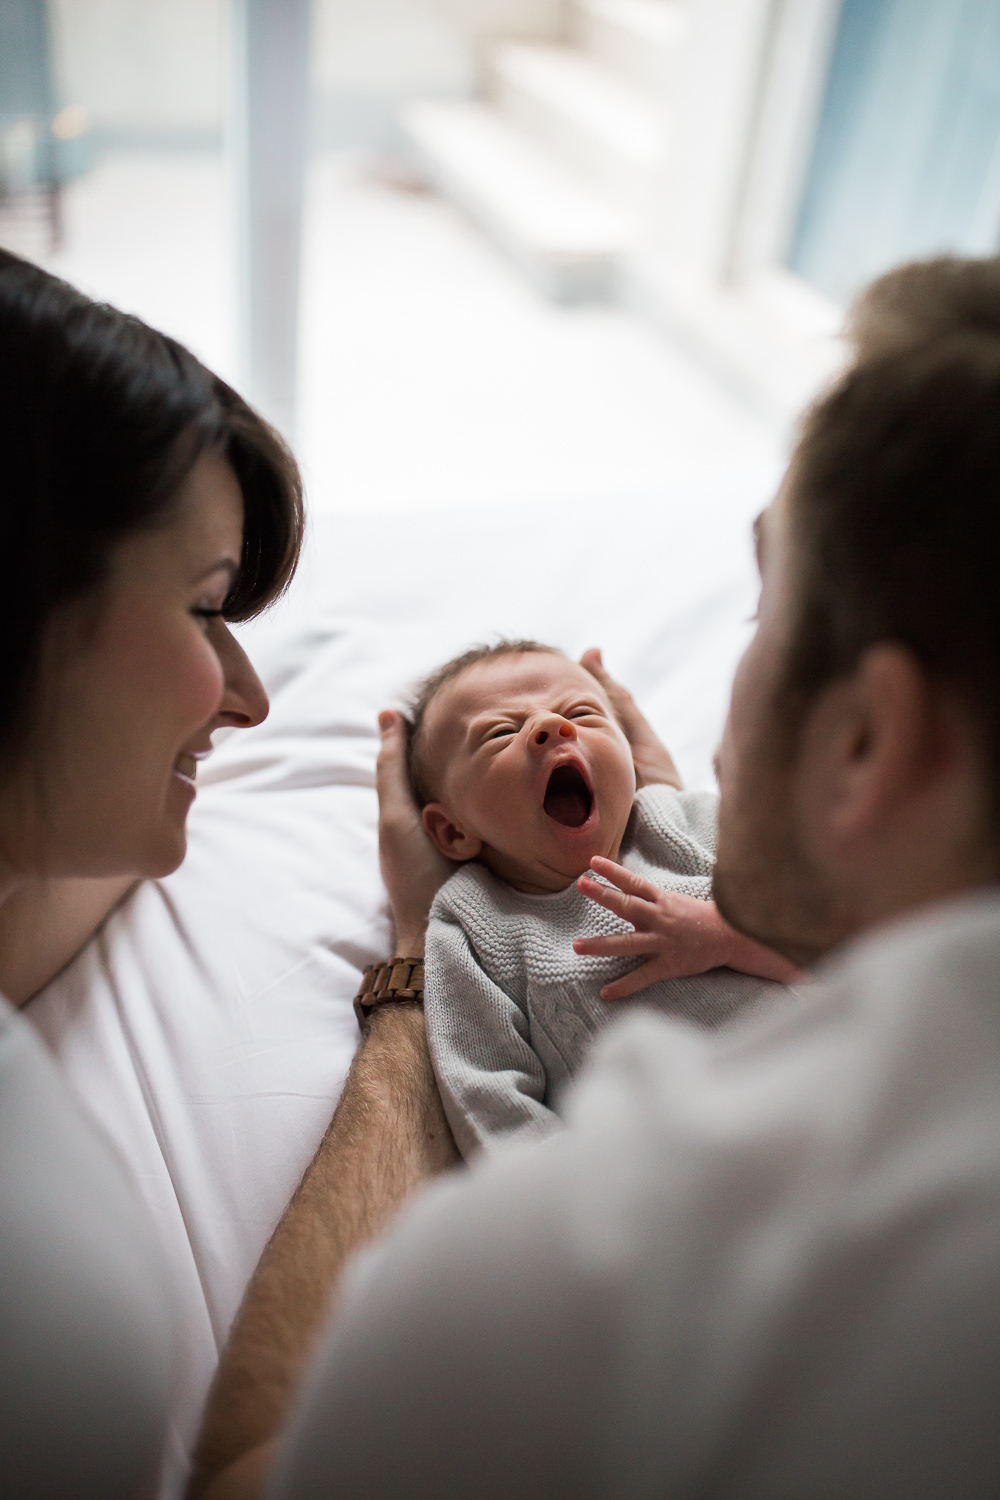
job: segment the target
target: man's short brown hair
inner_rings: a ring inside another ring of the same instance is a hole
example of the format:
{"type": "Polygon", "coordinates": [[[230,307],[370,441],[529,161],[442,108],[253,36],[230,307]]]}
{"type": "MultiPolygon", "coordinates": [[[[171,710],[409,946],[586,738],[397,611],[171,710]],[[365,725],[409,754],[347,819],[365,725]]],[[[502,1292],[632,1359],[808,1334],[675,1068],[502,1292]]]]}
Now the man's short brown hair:
{"type": "Polygon", "coordinates": [[[473,666],[507,656],[534,653],[544,653],[566,657],[559,648],[530,639],[504,639],[491,644],[476,645],[450,660],[418,683],[405,716],[408,730],[407,745],[407,772],[414,796],[421,808],[434,799],[435,794],[424,759],[425,744],[424,723],[430,705],[442,688],[473,666]]]}
{"type": "Polygon", "coordinates": [[[853,320],[859,360],[807,416],[789,474],[790,519],[800,570],[799,624],[787,667],[788,703],[805,703],[825,684],[852,669],[865,647],[884,640],[908,646],[928,671],[954,687],[979,729],[994,792],[994,825],[1000,828],[1000,262],[945,259],[903,267],[875,284],[860,301],[853,320]]]}

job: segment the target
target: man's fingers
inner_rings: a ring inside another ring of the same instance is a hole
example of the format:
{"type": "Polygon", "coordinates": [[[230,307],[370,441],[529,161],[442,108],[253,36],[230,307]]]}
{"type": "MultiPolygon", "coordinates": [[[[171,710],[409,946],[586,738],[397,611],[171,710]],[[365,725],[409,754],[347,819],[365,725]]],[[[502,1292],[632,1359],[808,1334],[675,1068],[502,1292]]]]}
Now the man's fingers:
{"type": "Polygon", "coordinates": [[[611,680],[603,665],[601,648],[588,648],[581,657],[580,664],[603,685],[611,680]]]}
{"type": "Polygon", "coordinates": [[[404,814],[408,817],[420,817],[410,790],[406,769],[407,729],[402,716],[391,710],[384,710],[379,716],[381,742],[376,768],[376,783],[382,817],[404,814]]]}
{"type": "Polygon", "coordinates": [[[380,735],[380,745],[377,765],[379,775],[384,776],[397,775],[400,769],[405,769],[405,757],[407,738],[405,722],[401,715],[392,710],[384,710],[377,716],[380,735]]]}
{"type": "Polygon", "coordinates": [[[379,717],[381,743],[376,776],[379,799],[379,848],[381,869],[391,908],[398,941],[415,953],[420,951],[429,910],[435,894],[454,868],[436,850],[423,830],[420,810],[410,788],[406,768],[407,725],[402,715],[392,710],[384,710],[379,717]]]}
{"type": "Polygon", "coordinates": [[[607,671],[604,666],[601,649],[596,647],[585,650],[580,660],[580,665],[598,680],[613,701],[617,699],[632,701],[631,696],[607,671]]]}
{"type": "Polygon", "coordinates": [[[581,656],[580,663],[601,685],[622,721],[627,737],[631,738],[629,723],[625,721],[630,717],[641,720],[631,694],[609,674],[603,664],[601,648],[590,648],[581,656]]]}
{"type": "Polygon", "coordinates": [[[620,956],[633,956],[658,952],[662,948],[663,940],[657,933],[633,932],[626,934],[603,935],[574,940],[573,947],[575,952],[582,955],[605,957],[620,956]]]}
{"type": "Polygon", "coordinates": [[[591,648],[582,655],[580,664],[599,682],[610,702],[632,749],[639,786],[663,783],[682,790],[683,783],[670,754],[641,712],[631,694],[606,671],[599,648],[591,648]]]}

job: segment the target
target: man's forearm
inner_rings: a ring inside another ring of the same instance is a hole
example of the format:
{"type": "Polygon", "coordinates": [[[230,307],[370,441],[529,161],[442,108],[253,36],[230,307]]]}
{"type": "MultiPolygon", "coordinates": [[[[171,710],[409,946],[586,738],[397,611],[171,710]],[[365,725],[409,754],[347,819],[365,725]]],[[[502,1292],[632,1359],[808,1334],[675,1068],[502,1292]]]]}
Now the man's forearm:
{"type": "Polygon", "coordinates": [[[196,1457],[190,1499],[255,1492],[226,1483],[225,1472],[273,1438],[284,1422],[302,1367],[332,1305],[336,1280],[353,1251],[377,1235],[411,1190],[458,1159],[438,1095],[427,1048],[422,1012],[416,1005],[381,1005],[374,1013],[328,1131],[251,1279],[213,1388],[196,1457]]]}

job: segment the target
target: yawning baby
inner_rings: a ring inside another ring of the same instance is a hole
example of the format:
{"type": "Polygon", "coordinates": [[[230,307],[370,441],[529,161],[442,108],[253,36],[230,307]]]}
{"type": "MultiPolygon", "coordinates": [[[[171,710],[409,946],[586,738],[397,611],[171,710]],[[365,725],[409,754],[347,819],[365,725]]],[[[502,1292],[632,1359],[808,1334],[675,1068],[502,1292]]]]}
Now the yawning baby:
{"type": "Polygon", "coordinates": [[[717,798],[656,783],[638,790],[630,745],[599,682],[581,665],[537,642],[517,641],[471,650],[439,670],[421,686],[410,714],[409,766],[425,829],[439,850],[458,867],[433,902],[424,967],[426,1025],[436,1074],[455,1141],[467,1159],[511,1136],[546,1135],[560,1123],[553,1107],[562,1084],[577,1071],[593,1034],[620,1010],[614,999],[642,988],[641,1002],[711,1027],[781,988],[771,981],[795,976],[787,961],[732,931],[710,902],[717,798]],[[641,938],[620,914],[629,903],[638,926],[644,909],[668,913],[671,976],[650,982],[665,940],[652,930],[641,938]],[[637,972],[635,953],[649,956],[637,972]]]}

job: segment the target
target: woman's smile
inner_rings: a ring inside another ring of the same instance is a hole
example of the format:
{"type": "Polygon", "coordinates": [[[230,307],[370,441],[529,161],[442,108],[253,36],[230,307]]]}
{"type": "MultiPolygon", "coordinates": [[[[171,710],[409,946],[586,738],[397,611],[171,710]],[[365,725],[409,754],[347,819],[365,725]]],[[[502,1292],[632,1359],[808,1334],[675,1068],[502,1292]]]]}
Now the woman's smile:
{"type": "Polygon", "coordinates": [[[211,755],[211,748],[200,751],[182,751],[177,757],[173,766],[173,774],[181,781],[196,791],[197,764],[211,755]]]}

